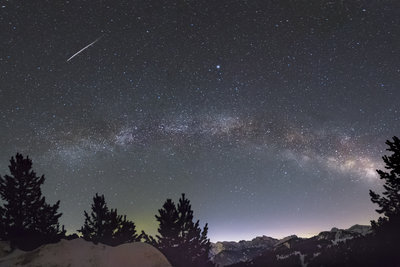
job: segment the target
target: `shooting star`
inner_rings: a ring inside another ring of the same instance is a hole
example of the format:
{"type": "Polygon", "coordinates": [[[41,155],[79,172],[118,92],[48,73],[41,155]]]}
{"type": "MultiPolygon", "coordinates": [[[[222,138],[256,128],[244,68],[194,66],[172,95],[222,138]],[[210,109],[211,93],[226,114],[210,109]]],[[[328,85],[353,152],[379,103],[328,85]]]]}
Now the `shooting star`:
{"type": "Polygon", "coordinates": [[[77,52],[69,58],[68,58],[66,62],[68,62],[74,58],[76,56],[82,52],[86,49],[93,45],[100,40],[103,36],[102,36],[98,38],[94,41],[83,48],[77,52]]]}

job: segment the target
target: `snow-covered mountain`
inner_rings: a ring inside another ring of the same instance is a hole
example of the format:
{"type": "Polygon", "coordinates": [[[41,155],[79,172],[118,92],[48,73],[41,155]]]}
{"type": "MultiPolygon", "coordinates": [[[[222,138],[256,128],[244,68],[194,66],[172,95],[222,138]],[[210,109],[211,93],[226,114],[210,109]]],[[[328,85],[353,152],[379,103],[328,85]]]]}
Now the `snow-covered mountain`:
{"type": "MultiPolygon", "coordinates": [[[[297,262],[301,266],[306,266],[308,261],[314,257],[316,257],[324,250],[332,246],[335,246],[342,242],[367,235],[371,231],[369,226],[355,225],[347,229],[341,229],[333,228],[329,231],[324,231],[313,237],[309,238],[300,238],[295,235],[292,235],[279,240],[265,236],[256,238],[250,241],[230,242],[218,242],[213,245],[212,254],[214,263],[220,266],[227,266],[235,263],[246,262],[250,262],[254,259],[259,258],[266,258],[266,263],[274,265],[277,261],[288,260],[297,262]]],[[[243,266],[248,266],[244,264],[243,266]]]]}
{"type": "Polygon", "coordinates": [[[347,229],[347,231],[360,233],[361,234],[365,236],[366,235],[370,233],[371,233],[372,229],[371,231],[371,226],[367,225],[361,225],[357,224],[347,229]]]}
{"type": "Polygon", "coordinates": [[[162,253],[150,245],[140,242],[124,244],[116,247],[112,247],[101,244],[96,245],[80,238],[71,240],[62,240],[57,243],[44,245],[32,251],[26,252],[18,250],[11,251],[7,243],[5,242],[0,243],[0,267],[8,267],[12,266],[31,267],[43,266],[62,267],[112,267],[116,266],[135,267],[172,267],[162,253]]]}
{"type": "Polygon", "coordinates": [[[218,242],[212,244],[211,255],[213,262],[219,265],[219,266],[223,266],[231,264],[242,261],[246,261],[251,259],[259,255],[263,251],[267,249],[271,249],[279,240],[270,237],[264,236],[260,236],[248,241],[243,240],[238,242],[228,241],[218,242]]]}

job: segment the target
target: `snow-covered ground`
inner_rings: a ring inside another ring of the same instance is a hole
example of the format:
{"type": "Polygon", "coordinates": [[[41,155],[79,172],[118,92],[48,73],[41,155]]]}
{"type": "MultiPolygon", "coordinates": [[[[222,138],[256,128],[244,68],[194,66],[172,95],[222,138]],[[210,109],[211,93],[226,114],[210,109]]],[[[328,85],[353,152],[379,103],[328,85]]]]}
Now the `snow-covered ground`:
{"type": "Polygon", "coordinates": [[[168,261],[162,253],[150,245],[138,242],[134,243],[124,244],[116,247],[112,247],[100,244],[96,245],[81,238],[72,240],[62,240],[58,243],[45,245],[32,251],[26,252],[18,250],[9,253],[5,243],[0,244],[1,255],[0,262],[0,267],[20,266],[27,267],[47,266],[58,267],[112,267],[116,266],[133,267],[171,267],[168,261]]]}

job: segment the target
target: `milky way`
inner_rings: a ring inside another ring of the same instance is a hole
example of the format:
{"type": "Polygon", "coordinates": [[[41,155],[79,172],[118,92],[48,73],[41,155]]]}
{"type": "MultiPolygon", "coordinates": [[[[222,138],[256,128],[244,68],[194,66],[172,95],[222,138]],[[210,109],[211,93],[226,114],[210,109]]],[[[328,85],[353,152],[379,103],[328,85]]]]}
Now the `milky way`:
{"type": "Polygon", "coordinates": [[[365,224],[377,216],[367,194],[369,189],[379,191],[382,185],[374,169],[383,167],[381,156],[386,153],[385,140],[399,134],[399,63],[398,40],[400,23],[395,0],[379,1],[137,1],[67,2],[61,3],[4,1],[0,6],[0,145],[0,175],[6,174],[8,159],[18,151],[31,156],[37,173],[45,173],[46,179],[43,191],[49,201],[61,200],[62,222],[71,233],[83,224],[83,210],[88,209],[93,195],[97,192],[105,195],[110,207],[114,207],[135,221],[139,229],[153,234],[156,229],[155,215],[167,197],[177,199],[184,191],[191,201],[197,218],[203,223],[209,222],[211,240],[237,240],[262,235],[278,237],[291,234],[308,235],[334,227],[348,227],[356,223],[365,224]],[[66,59],[100,36],[101,40],[67,63],[66,59]]]}

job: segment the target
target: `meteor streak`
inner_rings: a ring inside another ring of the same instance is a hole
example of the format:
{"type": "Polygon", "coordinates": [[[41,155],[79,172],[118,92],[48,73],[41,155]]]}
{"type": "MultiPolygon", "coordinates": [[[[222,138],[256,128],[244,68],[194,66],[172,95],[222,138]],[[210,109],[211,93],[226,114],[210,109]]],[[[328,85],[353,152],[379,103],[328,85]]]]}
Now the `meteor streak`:
{"type": "Polygon", "coordinates": [[[68,62],[74,58],[76,56],[82,52],[86,49],[93,45],[100,40],[103,36],[102,36],[98,38],[94,41],[83,48],[77,52],[69,58],[68,58],[66,62],[68,62]]]}

